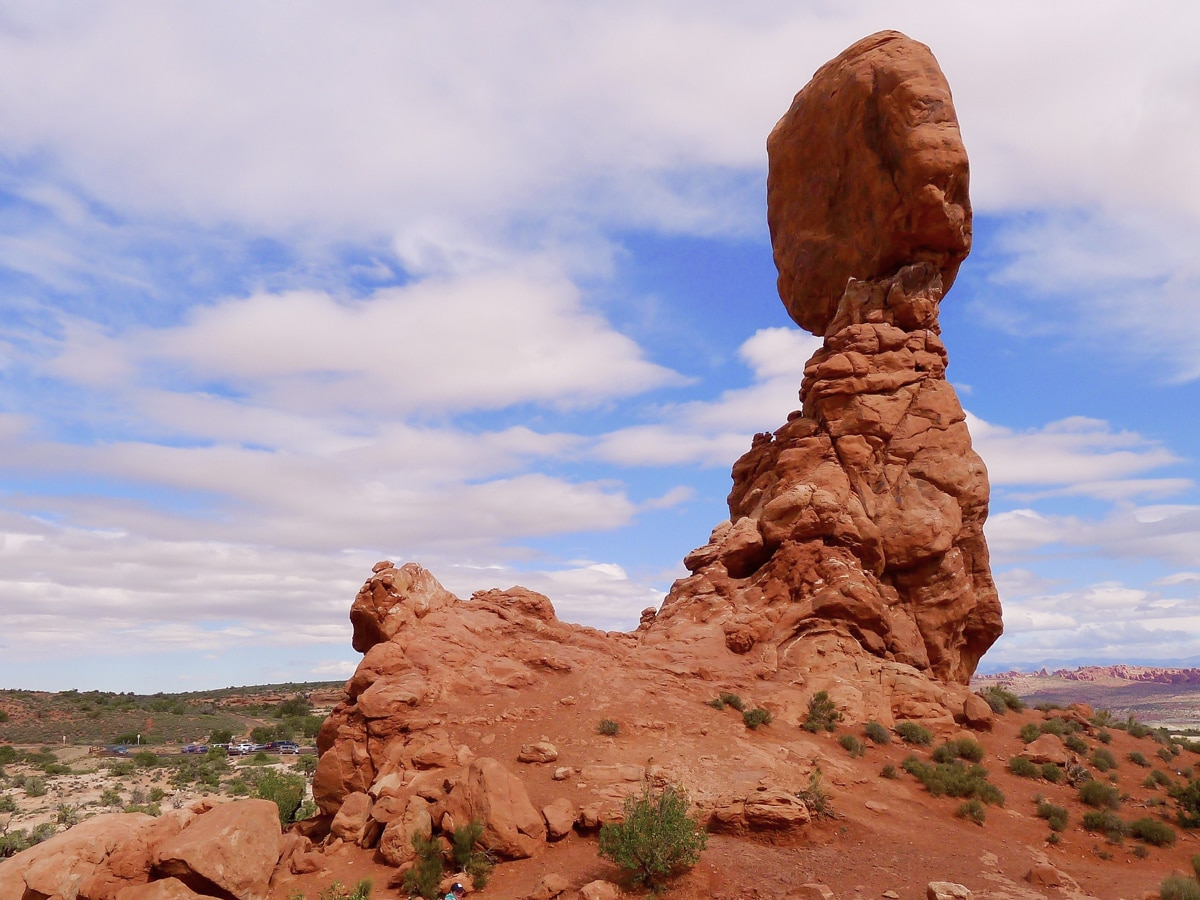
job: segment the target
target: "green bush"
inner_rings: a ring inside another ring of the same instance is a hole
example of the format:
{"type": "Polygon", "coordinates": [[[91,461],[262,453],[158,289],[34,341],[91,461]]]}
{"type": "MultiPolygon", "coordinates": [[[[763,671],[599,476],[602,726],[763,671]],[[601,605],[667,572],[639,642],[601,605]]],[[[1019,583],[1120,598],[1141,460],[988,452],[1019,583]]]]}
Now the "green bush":
{"type": "Polygon", "coordinates": [[[968,768],[959,760],[931,765],[909,755],[901,764],[904,770],[919,780],[932,796],[949,796],[959,798],[976,798],[986,803],[1003,806],[1004,794],[994,785],[987,781],[987,770],[977,764],[968,768]]]}
{"type": "Polygon", "coordinates": [[[640,797],[628,796],[624,804],[624,822],[603,824],[599,836],[599,854],[627,871],[635,883],[643,883],[652,888],[660,885],[675,873],[696,863],[707,844],[707,834],[698,821],[688,816],[688,797],[682,789],[670,785],[655,793],[647,782],[640,797]]]}
{"type": "Polygon", "coordinates": [[[414,831],[411,839],[416,855],[415,865],[404,874],[404,888],[411,894],[416,894],[428,900],[436,900],[441,896],[440,885],[443,867],[442,860],[442,845],[440,839],[434,836],[426,838],[418,831],[414,831]]]}
{"type": "Polygon", "coordinates": [[[1161,820],[1150,817],[1143,817],[1129,823],[1129,831],[1132,836],[1149,844],[1160,847],[1171,846],[1175,843],[1176,835],[1173,829],[1161,820]]]}
{"type": "Polygon", "coordinates": [[[1169,764],[1172,763],[1175,758],[1178,754],[1178,751],[1172,752],[1174,748],[1173,745],[1170,747],[1160,747],[1157,753],[1160,759],[1169,764]]]}
{"type": "Polygon", "coordinates": [[[0,723],[5,723],[9,721],[9,713],[3,710],[0,710],[0,723]]]}
{"type": "Polygon", "coordinates": [[[1053,832],[1061,832],[1066,829],[1068,821],[1068,812],[1066,808],[1051,803],[1038,796],[1037,801],[1037,815],[1041,818],[1047,820],[1049,826],[1053,832]]]}
{"type": "Polygon", "coordinates": [[[723,701],[718,697],[710,700],[706,701],[706,705],[718,710],[723,710],[725,705],[723,701]]]}
{"type": "Polygon", "coordinates": [[[1125,729],[1130,736],[1136,738],[1143,738],[1151,734],[1151,729],[1136,720],[1134,716],[1130,715],[1125,725],[1125,729]]]}
{"type": "Polygon", "coordinates": [[[732,708],[739,712],[743,712],[745,708],[743,700],[737,694],[726,692],[721,692],[716,700],[723,706],[727,706],[732,708]]]}
{"type": "Polygon", "coordinates": [[[1096,735],[1097,740],[1106,745],[1111,743],[1112,739],[1112,735],[1108,730],[1101,728],[1096,735]]]}
{"type": "Polygon", "coordinates": [[[1200,854],[1193,854],[1190,859],[1190,861],[1195,877],[1200,881],[1200,854]]]}
{"type": "Polygon", "coordinates": [[[1118,841],[1129,833],[1129,826],[1109,810],[1089,810],[1083,814],[1082,823],[1085,830],[1094,833],[1103,833],[1112,841],[1118,841]]]}
{"type": "Polygon", "coordinates": [[[1087,805],[1098,808],[1117,809],[1120,803],[1119,794],[1115,787],[1092,780],[1083,783],[1078,786],[1079,799],[1087,805]]]}
{"type": "Polygon", "coordinates": [[[933,741],[933,733],[927,728],[912,720],[905,720],[898,723],[895,727],[896,733],[907,743],[922,746],[927,746],[933,741]]]}
{"type": "Polygon", "coordinates": [[[939,763],[946,763],[956,759],[963,759],[977,763],[983,759],[984,751],[981,745],[971,737],[964,737],[947,741],[936,749],[932,755],[934,762],[939,763]]]}
{"type": "Polygon", "coordinates": [[[230,744],[233,740],[233,735],[230,729],[214,729],[209,736],[209,742],[213,744],[230,744]]]}
{"type": "Polygon", "coordinates": [[[980,694],[988,703],[992,710],[998,714],[1005,714],[1008,710],[1021,711],[1026,708],[1026,704],[1016,694],[997,686],[993,686],[980,694]]]}
{"type": "Polygon", "coordinates": [[[479,890],[486,886],[492,865],[485,851],[478,845],[484,831],[482,822],[475,820],[455,830],[451,833],[451,848],[454,861],[458,871],[464,872],[472,877],[474,887],[479,890]]]}
{"type": "Polygon", "coordinates": [[[828,792],[824,789],[822,773],[819,767],[809,773],[808,787],[804,790],[799,791],[796,795],[804,804],[814,818],[828,818],[834,815],[833,807],[828,792]]]}
{"type": "Polygon", "coordinates": [[[1148,768],[1152,765],[1140,751],[1134,751],[1129,753],[1127,759],[1134,764],[1146,768],[1148,768]]]}
{"type": "Polygon", "coordinates": [[[1193,879],[1178,875],[1170,875],[1161,882],[1159,895],[1162,900],[1200,900],[1200,883],[1193,879]]]}
{"type": "Polygon", "coordinates": [[[1200,781],[1192,780],[1185,785],[1171,785],[1168,789],[1169,795],[1176,801],[1178,821],[1181,827],[1188,829],[1195,828],[1200,825],[1200,781]]]}
{"type": "Polygon", "coordinates": [[[1068,734],[1063,737],[1063,742],[1066,748],[1077,754],[1085,754],[1089,752],[1089,747],[1084,741],[1074,734],[1068,734]]]}
{"type": "Polygon", "coordinates": [[[1068,733],[1067,725],[1067,721],[1061,717],[1051,717],[1042,722],[1039,729],[1042,734],[1053,734],[1061,737],[1068,733]]]}
{"type": "Polygon", "coordinates": [[[619,723],[611,719],[605,718],[600,721],[597,728],[599,734],[607,736],[616,736],[619,732],[619,723]]]}
{"type": "Polygon", "coordinates": [[[101,794],[99,800],[100,804],[104,806],[121,806],[123,802],[120,794],[115,788],[107,788],[101,794]]]}
{"type": "Polygon", "coordinates": [[[1044,763],[1041,768],[1041,773],[1043,778],[1051,783],[1058,784],[1065,780],[1066,774],[1062,768],[1056,764],[1052,763],[1044,763]]]}
{"type": "Polygon", "coordinates": [[[890,732],[880,723],[874,720],[870,720],[864,727],[864,736],[877,745],[884,745],[890,743],[891,737],[890,732]]]}
{"type": "Polygon", "coordinates": [[[1041,772],[1040,768],[1036,764],[1024,757],[1018,756],[1009,758],[1008,765],[1009,770],[1015,775],[1026,778],[1038,778],[1041,772]]]}
{"type": "Polygon", "coordinates": [[[809,700],[806,720],[801,727],[812,733],[816,733],[820,731],[834,731],[838,722],[842,720],[843,716],[829,696],[827,692],[822,690],[815,693],[809,700]]]}
{"type": "Polygon", "coordinates": [[[0,795],[0,813],[11,813],[16,812],[17,808],[16,802],[12,796],[7,794],[0,795]]]}
{"type": "Polygon", "coordinates": [[[1167,787],[1169,791],[1175,785],[1168,775],[1160,770],[1152,770],[1142,782],[1142,786],[1149,789],[1154,790],[1160,787],[1167,787]]]}
{"type": "Polygon", "coordinates": [[[257,781],[255,792],[256,797],[274,802],[277,806],[281,826],[285,827],[294,821],[305,792],[305,780],[300,776],[281,772],[272,769],[263,771],[257,781]]]}
{"type": "Polygon", "coordinates": [[[752,730],[756,729],[761,725],[769,725],[772,721],[772,716],[770,712],[764,708],[756,708],[743,711],[742,716],[744,724],[752,730]]]}
{"type": "Polygon", "coordinates": [[[968,818],[976,824],[982,826],[986,819],[986,811],[982,803],[977,799],[970,799],[962,803],[957,809],[955,815],[960,818],[968,818]]]}
{"type": "Polygon", "coordinates": [[[1019,732],[1019,736],[1023,742],[1027,744],[1038,738],[1042,734],[1041,730],[1036,723],[1029,722],[1022,726],[1019,732]]]}
{"type": "Polygon", "coordinates": [[[29,797],[39,797],[44,796],[47,792],[46,782],[41,778],[33,776],[26,776],[22,781],[22,785],[25,792],[29,797]]]}
{"type": "Polygon", "coordinates": [[[370,878],[362,878],[352,891],[348,891],[336,880],[318,894],[318,900],[369,900],[373,888],[373,884],[370,878]]]}
{"type": "Polygon", "coordinates": [[[1090,760],[1093,767],[1102,772],[1106,772],[1116,768],[1117,764],[1111,752],[1104,748],[1097,748],[1092,754],[1090,760]]]}
{"type": "Polygon", "coordinates": [[[888,765],[883,766],[880,772],[880,776],[886,779],[895,779],[899,777],[897,771],[893,765],[888,764],[888,765]]]}
{"type": "Polygon", "coordinates": [[[134,765],[144,768],[148,768],[153,767],[159,764],[159,757],[151,750],[140,750],[133,756],[134,765]]]}
{"type": "Polygon", "coordinates": [[[839,737],[839,742],[842,747],[849,752],[852,757],[859,757],[863,755],[865,751],[865,744],[854,735],[846,733],[839,737]]]}
{"type": "Polygon", "coordinates": [[[10,745],[0,745],[0,765],[11,764],[17,760],[18,754],[15,748],[10,745]]]}

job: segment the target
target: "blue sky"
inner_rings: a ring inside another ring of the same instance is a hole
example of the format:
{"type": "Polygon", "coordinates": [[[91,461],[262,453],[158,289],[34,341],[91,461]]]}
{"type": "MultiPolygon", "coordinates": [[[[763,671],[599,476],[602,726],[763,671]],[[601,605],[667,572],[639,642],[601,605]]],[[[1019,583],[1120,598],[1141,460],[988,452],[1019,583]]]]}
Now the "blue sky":
{"type": "Polygon", "coordinates": [[[563,619],[628,630],[683,572],[680,560],[725,516],[730,467],[754,434],[784,422],[815,340],[790,324],[777,297],[764,215],[765,136],[816,68],[863,35],[895,27],[932,46],[950,80],[971,162],[977,242],[941,312],[951,369],[994,486],[989,536],[1007,627],[984,669],[1074,661],[1154,661],[1200,657],[1200,253],[1200,62],[1191,43],[1200,15],[1190,3],[917,4],[511,3],[472,6],[364,2],[336,7],[273,3],[0,3],[0,687],[183,691],[265,681],[339,679],[352,669],[347,608],[376,559],[419,560],[457,594],[520,583],[549,594],[563,619]]]}

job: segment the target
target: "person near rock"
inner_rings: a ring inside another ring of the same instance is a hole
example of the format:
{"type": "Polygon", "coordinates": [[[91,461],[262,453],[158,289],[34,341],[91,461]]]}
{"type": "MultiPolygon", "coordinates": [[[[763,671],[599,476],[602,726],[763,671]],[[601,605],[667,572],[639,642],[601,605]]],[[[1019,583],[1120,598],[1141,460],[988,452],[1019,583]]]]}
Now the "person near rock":
{"type": "Polygon", "coordinates": [[[449,892],[445,896],[444,900],[462,900],[465,894],[465,887],[460,883],[456,882],[451,885],[449,892]]]}

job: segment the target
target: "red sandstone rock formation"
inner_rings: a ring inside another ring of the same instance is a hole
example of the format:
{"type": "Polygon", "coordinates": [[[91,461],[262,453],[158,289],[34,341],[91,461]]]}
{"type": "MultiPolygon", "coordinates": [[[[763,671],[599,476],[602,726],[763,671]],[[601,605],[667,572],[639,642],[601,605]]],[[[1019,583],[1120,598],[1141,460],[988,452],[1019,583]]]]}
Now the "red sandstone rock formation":
{"type": "Polygon", "coordinates": [[[885,683],[914,669],[949,685],[966,685],[981,656],[1001,633],[1000,611],[983,534],[989,492],[985,466],[972,449],[961,407],[945,376],[948,355],[938,335],[937,309],[971,244],[968,169],[947,85],[928,49],[896,32],[883,32],[859,42],[818,71],[768,138],[770,162],[768,209],[782,298],[794,320],[826,339],[807,366],[801,390],[802,407],[777,431],[756,436],[751,450],[734,465],[729,520],[684,561],[694,575],[676,584],[645,639],[660,644],[685,640],[714,653],[712,634],[718,628],[729,651],[745,654],[756,648],[768,669],[857,673],[857,677],[885,683]]]}

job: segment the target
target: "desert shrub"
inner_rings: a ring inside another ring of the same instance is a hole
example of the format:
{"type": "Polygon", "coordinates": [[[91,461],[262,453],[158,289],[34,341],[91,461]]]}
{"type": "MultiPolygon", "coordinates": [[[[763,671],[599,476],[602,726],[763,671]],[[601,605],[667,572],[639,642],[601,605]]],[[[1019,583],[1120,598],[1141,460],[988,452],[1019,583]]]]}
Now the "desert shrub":
{"type": "Polygon", "coordinates": [[[970,799],[962,803],[956,810],[955,815],[960,818],[968,818],[976,824],[982,826],[986,819],[986,811],[982,803],[977,799],[970,799]]]}
{"type": "Polygon", "coordinates": [[[723,710],[725,705],[721,699],[718,697],[710,700],[706,701],[706,705],[718,710],[723,710]]]}
{"type": "Polygon", "coordinates": [[[0,723],[5,723],[9,721],[9,715],[5,710],[0,710],[0,723]]]}
{"type": "Polygon", "coordinates": [[[815,693],[809,700],[806,720],[801,727],[813,734],[823,730],[828,731],[834,731],[837,723],[843,719],[842,713],[838,710],[826,691],[821,690],[815,693]]]}
{"type": "Polygon", "coordinates": [[[931,765],[918,760],[915,756],[908,756],[902,763],[902,768],[918,779],[932,796],[946,796],[969,799],[974,798],[993,805],[1004,805],[1004,794],[994,785],[987,781],[987,770],[975,764],[969,768],[959,760],[931,765]]]}
{"type": "Polygon", "coordinates": [[[56,824],[69,828],[80,822],[77,808],[69,804],[58,804],[56,812],[56,824]]]}
{"type": "Polygon", "coordinates": [[[250,733],[250,739],[253,743],[260,744],[264,744],[274,739],[274,730],[273,726],[259,726],[252,729],[250,733]]]}
{"type": "Polygon", "coordinates": [[[736,694],[728,692],[721,692],[717,699],[722,705],[730,707],[742,713],[745,709],[744,701],[736,694]]]}
{"type": "Polygon", "coordinates": [[[1042,734],[1054,734],[1061,737],[1067,733],[1067,721],[1061,717],[1051,717],[1041,723],[1039,729],[1042,734]]]}
{"type": "Polygon", "coordinates": [[[1140,751],[1134,751],[1128,754],[1127,759],[1134,764],[1143,767],[1148,768],[1152,765],[1140,751]]]}
{"type": "Polygon", "coordinates": [[[839,742],[842,747],[849,752],[852,757],[859,757],[863,755],[865,751],[865,744],[855,736],[847,733],[839,736],[839,742]]]}
{"type": "Polygon", "coordinates": [[[0,833],[0,859],[4,859],[29,848],[53,836],[55,829],[54,825],[47,822],[35,827],[32,832],[27,832],[24,828],[0,833]]]}
{"type": "Polygon", "coordinates": [[[133,759],[134,765],[144,768],[149,768],[158,765],[160,761],[158,756],[151,750],[140,750],[134,755],[133,759]]]}
{"type": "Polygon", "coordinates": [[[1085,812],[1082,817],[1082,824],[1085,830],[1094,833],[1103,833],[1112,841],[1118,841],[1129,833],[1129,826],[1112,812],[1107,810],[1090,810],[1085,812]]]}
{"type": "Polygon", "coordinates": [[[612,719],[604,718],[598,723],[597,730],[599,734],[607,736],[616,736],[619,732],[619,723],[612,719]]]}
{"type": "Polygon", "coordinates": [[[1194,875],[1200,881],[1200,854],[1193,854],[1190,859],[1190,863],[1192,867],[1194,875]]]}
{"type": "Polygon", "coordinates": [[[318,900],[369,900],[373,887],[373,882],[368,878],[363,878],[355,885],[354,889],[349,891],[336,880],[318,894],[318,900]]]}
{"type": "Polygon", "coordinates": [[[1098,808],[1117,809],[1120,803],[1119,794],[1115,787],[1092,780],[1080,784],[1078,788],[1080,800],[1087,805],[1098,808]]]}
{"type": "Polygon", "coordinates": [[[47,791],[46,782],[41,778],[34,776],[26,776],[22,781],[22,786],[28,797],[40,797],[45,795],[47,791]]]}
{"type": "Polygon", "coordinates": [[[305,775],[311,775],[315,772],[318,762],[318,757],[315,755],[302,755],[297,757],[291,768],[305,775]]]}
{"type": "Polygon", "coordinates": [[[1166,823],[1153,817],[1143,817],[1129,823],[1129,833],[1136,838],[1154,846],[1164,847],[1173,845],[1176,839],[1175,831],[1166,823]]]}
{"type": "Polygon", "coordinates": [[[1090,760],[1093,767],[1102,772],[1106,772],[1116,768],[1117,764],[1111,752],[1104,748],[1098,748],[1092,752],[1090,760]]]}
{"type": "Polygon", "coordinates": [[[1040,767],[1026,758],[1019,756],[1009,758],[1008,765],[1009,770],[1015,775],[1026,778],[1038,778],[1041,772],[1040,767]]]}
{"type": "Polygon", "coordinates": [[[163,789],[159,787],[152,787],[149,792],[149,801],[156,803],[162,800],[165,795],[163,789]]]}
{"type": "Polygon", "coordinates": [[[1053,832],[1061,832],[1066,829],[1068,821],[1068,811],[1064,807],[1056,805],[1038,797],[1037,802],[1037,815],[1046,821],[1053,832]]]}
{"type": "Polygon", "coordinates": [[[1054,784],[1058,784],[1065,780],[1066,774],[1062,768],[1054,763],[1044,763],[1041,768],[1041,774],[1044,779],[1054,784]]]}
{"type": "Polygon", "coordinates": [[[428,900],[436,900],[441,896],[440,885],[443,867],[442,860],[442,844],[438,837],[425,838],[419,831],[414,831],[411,839],[416,855],[415,864],[404,875],[404,888],[411,894],[416,894],[428,900]]]}
{"type": "Polygon", "coordinates": [[[1047,843],[1053,845],[1058,845],[1061,841],[1061,836],[1057,833],[1053,832],[1046,837],[1047,843]]]}
{"type": "Polygon", "coordinates": [[[100,796],[99,801],[102,806],[121,806],[123,802],[120,793],[114,788],[110,788],[105,789],[100,796]]]}
{"type": "Polygon", "coordinates": [[[1200,900],[1200,883],[1193,879],[1178,875],[1170,875],[1161,882],[1159,894],[1161,900],[1200,900]]]}
{"type": "Polygon", "coordinates": [[[318,808],[315,802],[310,798],[303,801],[294,816],[294,821],[299,822],[316,816],[318,812],[318,808]]]}
{"type": "Polygon", "coordinates": [[[16,749],[10,745],[2,745],[0,748],[0,765],[10,764],[16,761],[18,756],[16,749]]]}
{"type": "Polygon", "coordinates": [[[1101,728],[1096,735],[1097,740],[1106,745],[1110,744],[1112,740],[1112,734],[1106,729],[1101,728]]]}
{"type": "Polygon", "coordinates": [[[807,789],[797,792],[796,796],[802,801],[813,817],[818,818],[825,818],[832,817],[834,813],[830,798],[823,784],[822,772],[819,767],[810,772],[807,789]]]}
{"type": "Polygon", "coordinates": [[[1133,715],[1129,715],[1125,727],[1126,732],[1131,736],[1135,738],[1143,738],[1147,736],[1151,733],[1151,729],[1138,721],[1133,715]]]}
{"type": "Polygon", "coordinates": [[[281,772],[272,769],[263,771],[257,781],[255,792],[256,797],[274,802],[278,810],[281,826],[285,827],[292,822],[304,796],[305,788],[305,780],[300,776],[281,772]]]}
{"type": "Polygon", "coordinates": [[[1154,790],[1160,787],[1172,788],[1175,785],[1168,775],[1160,770],[1152,770],[1142,782],[1142,786],[1149,789],[1154,790]]]}
{"type": "Polygon", "coordinates": [[[1084,741],[1074,734],[1068,734],[1063,737],[1064,746],[1071,751],[1082,755],[1088,753],[1089,747],[1084,741]]]}
{"type": "Polygon", "coordinates": [[[894,779],[898,778],[898,773],[893,765],[888,764],[888,765],[883,766],[880,772],[880,776],[886,779],[894,779]]]}
{"type": "Polygon", "coordinates": [[[1169,764],[1173,762],[1179,751],[1172,752],[1174,749],[1173,745],[1170,747],[1160,747],[1157,753],[1160,759],[1169,764]]]}
{"type": "Polygon", "coordinates": [[[1131,851],[1136,858],[1143,860],[1149,858],[1150,854],[1148,848],[1142,844],[1136,844],[1131,851]]]}
{"type": "Polygon", "coordinates": [[[761,707],[743,711],[742,716],[745,725],[752,730],[756,729],[761,725],[769,725],[772,721],[772,716],[770,712],[764,708],[761,707]]]}
{"type": "Polygon", "coordinates": [[[1064,709],[1063,708],[1062,704],[1048,701],[1041,701],[1035,704],[1034,708],[1039,711],[1043,712],[1047,712],[1064,709]]]}
{"type": "Polygon", "coordinates": [[[209,740],[210,744],[228,744],[232,742],[233,738],[232,730],[221,728],[210,731],[209,740]]]}
{"type": "Polygon", "coordinates": [[[1027,744],[1031,742],[1041,735],[1041,730],[1037,724],[1030,722],[1022,726],[1019,732],[1019,735],[1022,741],[1027,744]]]}
{"type": "Polygon", "coordinates": [[[1178,821],[1181,827],[1189,829],[1200,826],[1200,781],[1192,780],[1185,785],[1171,785],[1168,789],[1170,796],[1176,801],[1178,821]]]}
{"type": "Polygon", "coordinates": [[[864,727],[864,736],[870,740],[875,744],[882,745],[890,743],[891,736],[889,731],[880,723],[874,720],[870,720],[864,727]]]}
{"type": "Polygon", "coordinates": [[[474,887],[478,890],[486,886],[492,864],[486,853],[479,845],[484,829],[482,822],[475,820],[451,832],[451,849],[453,858],[458,871],[465,872],[472,877],[474,887]]]}
{"type": "Polygon", "coordinates": [[[688,798],[683,790],[674,786],[668,786],[655,793],[647,782],[640,797],[628,796],[624,804],[624,821],[620,823],[604,823],[599,833],[599,854],[627,871],[635,883],[643,883],[652,888],[661,884],[681,869],[695,865],[707,844],[707,834],[699,822],[688,815],[688,798]]]}
{"type": "Polygon", "coordinates": [[[17,808],[16,802],[12,796],[7,794],[0,795],[0,813],[11,813],[16,812],[17,808]]]}
{"type": "Polygon", "coordinates": [[[114,760],[108,764],[109,774],[114,777],[125,777],[134,774],[135,768],[134,763],[130,760],[114,760]]]}
{"type": "Polygon", "coordinates": [[[248,797],[251,791],[251,786],[243,777],[236,777],[226,781],[223,786],[225,792],[234,797],[248,797]]]}
{"type": "Polygon", "coordinates": [[[994,686],[980,694],[988,703],[994,712],[998,714],[1004,714],[1007,710],[1020,711],[1026,709],[1026,704],[1014,693],[998,686],[994,686]]]}
{"type": "Polygon", "coordinates": [[[948,741],[937,748],[932,755],[933,760],[938,763],[947,763],[955,759],[963,759],[977,763],[983,759],[984,751],[981,745],[971,737],[963,737],[948,741]]]}
{"type": "Polygon", "coordinates": [[[933,734],[929,729],[912,720],[905,720],[898,723],[895,728],[897,734],[907,743],[922,746],[927,746],[933,741],[933,734]]]}

